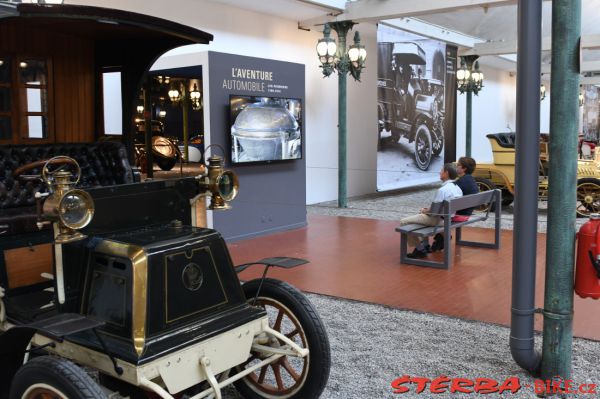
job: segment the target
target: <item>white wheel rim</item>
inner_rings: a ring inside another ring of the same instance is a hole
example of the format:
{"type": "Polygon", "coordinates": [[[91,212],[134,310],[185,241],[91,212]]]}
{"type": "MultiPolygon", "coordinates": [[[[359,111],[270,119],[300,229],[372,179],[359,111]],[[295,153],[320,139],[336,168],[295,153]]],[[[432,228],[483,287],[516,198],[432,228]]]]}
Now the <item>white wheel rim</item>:
{"type": "Polygon", "coordinates": [[[60,399],[70,399],[66,395],[54,387],[47,384],[39,383],[30,386],[24,393],[20,399],[27,399],[31,397],[33,398],[36,396],[30,396],[35,394],[37,390],[38,391],[47,391],[52,394],[56,397],[60,399]]]}

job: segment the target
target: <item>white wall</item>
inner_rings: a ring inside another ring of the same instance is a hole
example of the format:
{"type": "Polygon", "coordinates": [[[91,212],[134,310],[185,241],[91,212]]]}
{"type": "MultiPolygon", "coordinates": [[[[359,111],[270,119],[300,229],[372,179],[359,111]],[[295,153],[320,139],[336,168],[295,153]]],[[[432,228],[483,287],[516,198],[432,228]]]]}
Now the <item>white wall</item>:
{"type": "MultiPolygon", "coordinates": [[[[307,31],[298,29],[296,20],[287,20],[277,17],[244,10],[204,0],[178,0],[174,3],[157,0],[65,0],[71,4],[94,5],[134,11],[167,19],[197,28],[214,35],[214,41],[208,45],[197,45],[183,47],[167,54],[169,56],[181,57],[182,65],[189,65],[190,60],[197,59],[189,53],[209,50],[306,64],[306,124],[305,128],[307,171],[307,204],[337,199],[337,99],[338,87],[336,75],[323,79],[314,47],[323,34],[315,30],[307,31]]],[[[376,148],[376,57],[376,30],[374,25],[361,24],[357,26],[372,57],[368,59],[363,83],[357,83],[348,77],[348,195],[353,196],[375,191],[376,148]]],[[[169,60],[168,65],[174,65],[176,58],[169,60]]]]}
{"type": "MultiPolygon", "coordinates": [[[[197,53],[209,50],[306,64],[306,100],[305,151],[307,170],[307,204],[337,199],[337,107],[338,93],[337,74],[323,79],[315,51],[316,41],[322,37],[322,32],[298,30],[296,21],[244,10],[205,0],[179,0],[172,2],[157,0],[66,0],[66,3],[112,7],[156,16],[198,28],[214,35],[212,44],[188,46],[172,51],[160,62],[166,65],[191,65],[202,58],[197,53]]],[[[360,31],[362,41],[368,52],[366,67],[359,83],[348,77],[347,95],[348,155],[348,197],[376,192],[377,120],[376,110],[377,98],[376,83],[377,61],[376,26],[372,24],[360,24],[354,27],[360,31]]],[[[499,132],[515,131],[516,125],[516,76],[482,64],[481,68],[485,75],[484,88],[473,100],[472,153],[475,159],[481,162],[491,161],[493,156],[485,134],[499,132]]],[[[457,95],[457,157],[464,155],[465,141],[465,111],[466,95],[457,95]]],[[[541,104],[541,132],[547,132],[549,123],[549,95],[541,104]]]]}
{"type": "MultiPolygon", "coordinates": [[[[516,127],[516,75],[510,76],[509,72],[496,69],[481,64],[480,68],[484,74],[484,86],[477,96],[473,94],[472,109],[472,157],[479,162],[491,162],[493,158],[490,145],[486,135],[492,133],[515,131],[516,127]]],[[[457,94],[457,141],[456,154],[457,158],[465,155],[466,107],[466,94],[457,94]]]]}

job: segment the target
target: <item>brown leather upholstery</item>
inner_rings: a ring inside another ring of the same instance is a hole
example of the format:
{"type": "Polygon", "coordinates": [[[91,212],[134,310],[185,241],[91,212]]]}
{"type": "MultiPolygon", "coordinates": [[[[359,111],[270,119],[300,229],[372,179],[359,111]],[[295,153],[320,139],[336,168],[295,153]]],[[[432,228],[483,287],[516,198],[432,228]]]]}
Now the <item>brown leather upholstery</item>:
{"type": "MultiPolygon", "coordinates": [[[[12,172],[19,167],[34,161],[51,158],[58,155],[65,155],[73,158],[80,164],[82,175],[78,186],[82,188],[123,184],[134,182],[134,174],[129,164],[124,146],[120,143],[112,142],[95,143],[28,145],[9,145],[0,147],[0,235],[4,236],[26,232],[37,231],[36,220],[36,208],[35,193],[39,191],[44,192],[48,190],[40,180],[34,180],[14,179],[12,172]]],[[[39,168],[26,172],[30,174],[40,174],[39,168]]]]}

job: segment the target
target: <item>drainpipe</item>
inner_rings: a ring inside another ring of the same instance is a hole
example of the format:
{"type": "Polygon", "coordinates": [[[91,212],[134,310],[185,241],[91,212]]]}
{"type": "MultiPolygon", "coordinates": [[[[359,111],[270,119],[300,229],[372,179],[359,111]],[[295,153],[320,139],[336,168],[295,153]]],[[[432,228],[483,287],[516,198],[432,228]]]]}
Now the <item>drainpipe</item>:
{"type": "Polygon", "coordinates": [[[515,228],[513,238],[513,267],[510,347],[513,358],[517,364],[533,374],[537,374],[540,362],[540,355],[534,350],[534,323],[537,227],[539,148],[540,102],[541,23],[542,11],[542,0],[518,0],[518,46],[517,69],[517,109],[515,185],[515,228]]]}
{"type": "Polygon", "coordinates": [[[554,0],[552,4],[552,55],[551,78],[550,145],[548,221],[544,314],[544,327],[541,375],[543,379],[550,379],[559,376],[564,380],[571,378],[573,299],[573,277],[575,242],[578,118],[579,112],[578,95],[579,89],[580,53],[579,48],[581,29],[581,0],[554,0]]]}

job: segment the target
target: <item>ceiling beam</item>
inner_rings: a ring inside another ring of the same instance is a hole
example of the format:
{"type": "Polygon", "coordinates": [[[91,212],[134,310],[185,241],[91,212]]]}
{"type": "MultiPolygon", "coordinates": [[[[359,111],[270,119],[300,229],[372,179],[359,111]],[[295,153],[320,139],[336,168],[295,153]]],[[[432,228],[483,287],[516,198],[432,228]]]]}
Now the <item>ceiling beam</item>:
{"type": "MultiPolygon", "coordinates": [[[[459,55],[481,55],[479,56],[491,55],[512,54],[517,52],[517,40],[512,41],[490,42],[483,42],[474,44],[473,48],[464,51],[459,55]]],[[[593,35],[586,35],[581,37],[581,47],[584,49],[596,49],[600,48],[600,35],[597,34],[593,35]]],[[[551,51],[552,42],[550,37],[544,37],[542,40],[542,51],[551,51]]]]}
{"type": "Polygon", "coordinates": [[[363,0],[352,2],[347,2],[345,11],[341,14],[337,15],[326,15],[301,21],[299,23],[299,28],[307,28],[333,21],[351,20],[355,22],[377,22],[383,20],[432,14],[451,12],[471,8],[480,7],[485,8],[517,4],[517,0],[416,0],[418,1],[407,0],[401,1],[363,0]]]}
{"type": "MultiPolygon", "coordinates": [[[[600,61],[586,61],[581,63],[581,73],[590,72],[599,72],[600,70],[600,61]]],[[[541,68],[541,73],[547,74],[551,73],[551,65],[549,64],[543,64],[541,68]]]]}
{"type": "Polygon", "coordinates": [[[382,21],[381,24],[409,32],[425,37],[465,47],[472,47],[477,43],[482,42],[482,40],[477,38],[454,31],[429,23],[413,18],[399,18],[382,21]]]}

